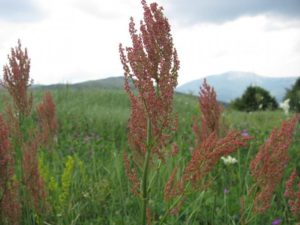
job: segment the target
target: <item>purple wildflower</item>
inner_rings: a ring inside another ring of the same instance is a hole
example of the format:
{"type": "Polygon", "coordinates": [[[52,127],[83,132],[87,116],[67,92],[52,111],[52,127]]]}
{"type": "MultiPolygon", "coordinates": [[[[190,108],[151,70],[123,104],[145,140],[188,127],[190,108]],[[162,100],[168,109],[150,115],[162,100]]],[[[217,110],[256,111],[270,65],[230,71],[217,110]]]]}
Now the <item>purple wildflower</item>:
{"type": "Polygon", "coordinates": [[[224,189],[224,194],[228,194],[229,193],[229,189],[225,188],[224,189]]]}
{"type": "Polygon", "coordinates": [[[245,130],[242,130],[241,134],[243,135],[241,136],[248,137],[250,136],[247,129],[243,129],[245,130]]]}
{"type": "Polygon", "coordinates": [[[272,225],[277,225],[281,224],[282,220],[279,218],[276,219],[272,221],[272,225]]]}

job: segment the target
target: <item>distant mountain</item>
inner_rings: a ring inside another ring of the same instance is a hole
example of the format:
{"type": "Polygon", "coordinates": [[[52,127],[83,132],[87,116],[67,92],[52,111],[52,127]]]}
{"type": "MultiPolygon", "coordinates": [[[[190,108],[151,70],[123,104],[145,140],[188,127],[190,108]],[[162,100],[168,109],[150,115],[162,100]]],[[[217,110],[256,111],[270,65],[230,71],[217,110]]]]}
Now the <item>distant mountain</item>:
{"type": "MultiPolygon", "coordinates": [[[[249,85],[259,86],[269,91],[271,95],[275,97],[278,102],[282,101],[285,94],[287,88],[289,88],[293,85],[297,78],[298,77],[266,77],[258,75],[253,73],[241,72],[228,72],[223,74],[207,76],[206,78],[208,83],[213,86],[217,94],[218,100],[224,102],[229,102],[234,99],[241,96],[249,85]]],[[[180,86],[175,90],[183,93],[190,93],[198,96],[200,86],[203,82],[204,78],[192,81],[191,81],[180,86]]]]}

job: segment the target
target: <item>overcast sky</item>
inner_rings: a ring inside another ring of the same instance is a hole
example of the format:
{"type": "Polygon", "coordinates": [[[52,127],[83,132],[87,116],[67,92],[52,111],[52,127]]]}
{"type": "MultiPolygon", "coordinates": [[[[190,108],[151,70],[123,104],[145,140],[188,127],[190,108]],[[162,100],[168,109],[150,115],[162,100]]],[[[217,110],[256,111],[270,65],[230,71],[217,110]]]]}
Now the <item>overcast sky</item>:
{"type": "MultiPolygon", "coordinates": [[[[239,71],[252,72],[267,76],[300,76],[300,0],[163,0],[157,0],[158,4],[164,7],[164,13],[169,19],[175,47],[177,48],[181,66],[179,73],[179,84],[209,75],[232,71],[239,71]]],[[[143,11],[139,0],[53,0],[49,1],[37,0],[0,0],[0,67],[7,63],[7,55],[20,37],[23,46],[28,48],[28,52],[31,59],[31,76],[35,82],[45,84],[61,82],[75,83],[81,81],[123,75],[122,66],[119,60],[118,45],[121,41],[126,47],[130,45],[128,29],[129,17],[133,16],[137,22],[141,19],[143,11]]]]}

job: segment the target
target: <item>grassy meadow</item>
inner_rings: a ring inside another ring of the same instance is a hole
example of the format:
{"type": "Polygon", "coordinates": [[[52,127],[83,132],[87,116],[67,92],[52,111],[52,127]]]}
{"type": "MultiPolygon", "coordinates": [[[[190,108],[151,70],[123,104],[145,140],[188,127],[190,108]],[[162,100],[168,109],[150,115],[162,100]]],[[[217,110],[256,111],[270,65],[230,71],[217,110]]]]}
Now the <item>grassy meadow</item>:
{"type": "MultiPolygon", "coordinates": [[[[131,184],[125,175],[123,163],[123,153],[129,149],[127,141],[127,123],[130,113],[130,104],[126,93],[119,89],[74,89],[68,87],[51,90],[56,106],[57,116],[59,124],[59,132],[51,148],[39,149],[39,168],[47,189],[47,212],[42,216],[23,209],[22,224],[39,224],[54,225],[58,224],[83,225],[101,224],[106,225],[140,225],[141,202],[131,194],[131,184]]],[[[244,113],[224,108],[221,119],[228,129],[246,130],[253,138],[247,148],[240,149],[232,155],[239,162],[232,165],[225,165],[221,159],[208,177],[213,181],[207,190],[201,190],[188,194],[179,213],[175,215],[167,215],[165,222],[159,223],[170,203],[164,201],[163,194],[164,186],[170,175],[174,166],[182,168],[190,158],[194,143],[194,136],[192,130],[193,118],[200,117],[200,112],[197,97],[176,93],[174,99],[174,110],[178,117],[178,129],[174,134],[170,145],[175,142],[179,148],[179,154],[165,163],[157,162],[159,166],[155,165],[156,170],[150,173],[151,191],[149,202],[152,212],[153,224],[217,225],[238,224],[241,219],[241,208],[244,208],[247,224],[260,225],[271,224],[275,219],[280,219],[282,224],[295,224],[295,220],[290,212],[287,201],[284,196],[285,181],[277,188],[272,200],[271,208],[264,214],[251,214],[251,187],[253,183],[249,170],[249,163],[274,127],[279,127],[282,121],[293,115],[287,116],[281,111],[244,113]],[[243,197],[245,205],[240,205],[243,197]]],[[[290,160],[285,172],[284,181],[288,178],[292,168],[296,167],[300,172],[300,131],[298,126],[294,135],[294,141],[289,150],[290,160]]],[[[33,90],[34,102],[40,102],[42,95],[42,90],[33,90]]]]}

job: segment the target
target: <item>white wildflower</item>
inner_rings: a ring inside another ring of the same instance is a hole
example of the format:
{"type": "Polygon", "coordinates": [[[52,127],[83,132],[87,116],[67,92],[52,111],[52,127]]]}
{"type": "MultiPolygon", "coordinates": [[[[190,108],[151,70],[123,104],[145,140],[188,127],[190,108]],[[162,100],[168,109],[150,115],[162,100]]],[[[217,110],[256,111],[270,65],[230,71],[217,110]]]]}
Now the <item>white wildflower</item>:
{"type": "Polygon", "coordinates": [[[288,99],[287,99],[281,103],[280,104],[280,108],[282,108],[283,109],[285,114],[288,115],[290,107],[289,103],[290,101],[289,97],[288,99]]]}
{"type": "Polygon", "coordinates": [[[230,156],[225,157],[221,157],[221,158],[223,161],[225,165],[229,165],[234,164],[238,162],[237,159],[234,158],[229,155],[230,156]]]}

